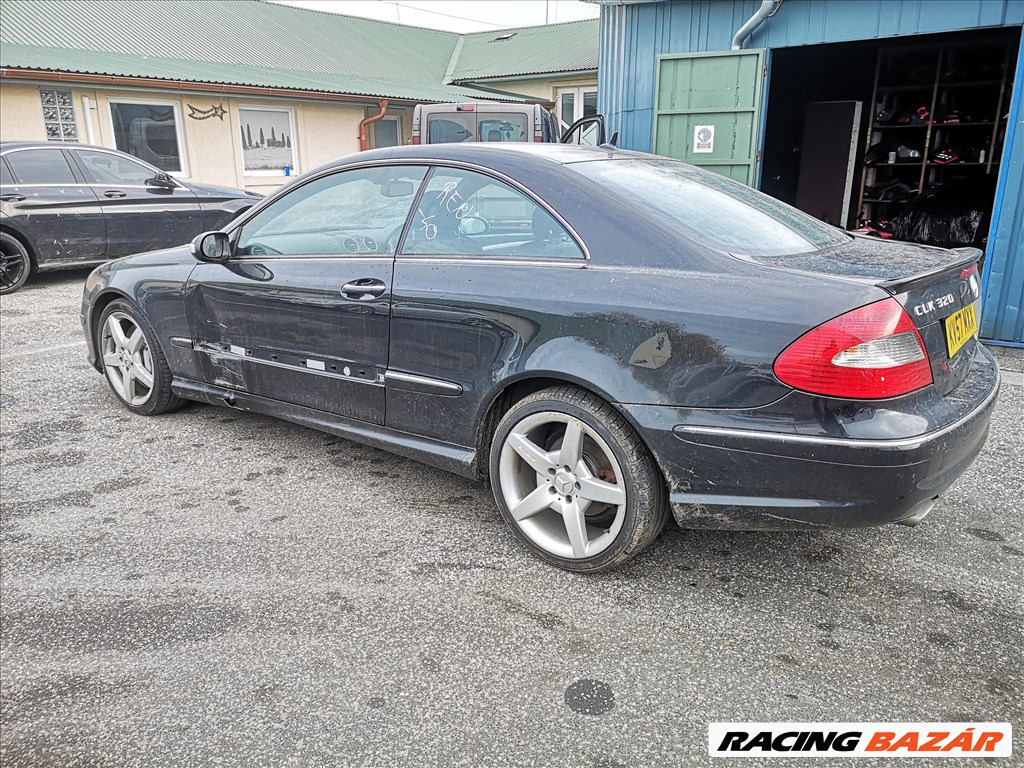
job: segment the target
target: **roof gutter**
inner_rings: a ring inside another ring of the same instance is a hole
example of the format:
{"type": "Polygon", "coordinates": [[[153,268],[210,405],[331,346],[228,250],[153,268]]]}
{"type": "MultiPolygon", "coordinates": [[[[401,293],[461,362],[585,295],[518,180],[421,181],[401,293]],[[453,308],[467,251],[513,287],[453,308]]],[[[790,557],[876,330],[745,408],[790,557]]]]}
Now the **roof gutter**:
{"type": "Polygon", "coordinates": [[[380,111],[377,115],[365,118],[360,122],[359,129],[359,133],[360,151],[366,151],[369,147],[368,133],[366,129],[369,124],[380,120],[385,117],[389,103],[387,99],[381,99],[378,103],[380,111]]]}
{"type": "MultiPolygon", "coordinates": [[[[0,79],[18,79],[135,89],[148,88],[221,94],[303,99],[338,102],[362,106],[372,102],[379,97],[371,95],[361,96],[303,89],[295,89],[260,86],[248,86],[153,78],[77,73],[4,67],[0,69],[0,79]]],[[[419,100],[394,98],[389,100],[402,105],[414,105],[423,102],[419,100]]]]}
{"type": "Polygon", "coordinates": [[[735,34],[732,39],[731,50],[735,51],[742,50],[744,41],[768,18],[773,15],[781,4],[783,0],[762,0],[761,5],[753,15],[735,34]]]}

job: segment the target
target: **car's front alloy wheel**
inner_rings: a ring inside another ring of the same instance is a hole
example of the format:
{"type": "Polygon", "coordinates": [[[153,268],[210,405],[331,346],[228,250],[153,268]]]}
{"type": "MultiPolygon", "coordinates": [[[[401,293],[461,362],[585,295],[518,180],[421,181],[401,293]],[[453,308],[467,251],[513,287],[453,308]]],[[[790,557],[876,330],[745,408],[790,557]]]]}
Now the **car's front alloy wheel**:
{"type": "Polygon", "coordinates": [[[145,415],[162,413],[178,406],[182,403],[170,390],[171,375],[165,359],[152,331],[142,319],[137,309],[124,301],[114,301],[106,309],[100,319],[97,335],[98,348],[104,372],[111,388],[124,405],[136,412],[145,415]]]}
{"type": "Polygon", "coordinates": [[[644,444],[621,415],[594,395],[568,386],[540,391],[516,403],[500,422],[494,437],[491,454],[491,482],[500,511],[518,537],[542,558],[565,569],[584,571],[601,571],[626,561],[647,546],[665,525],[666,513],[663,482],[644,444]]]}

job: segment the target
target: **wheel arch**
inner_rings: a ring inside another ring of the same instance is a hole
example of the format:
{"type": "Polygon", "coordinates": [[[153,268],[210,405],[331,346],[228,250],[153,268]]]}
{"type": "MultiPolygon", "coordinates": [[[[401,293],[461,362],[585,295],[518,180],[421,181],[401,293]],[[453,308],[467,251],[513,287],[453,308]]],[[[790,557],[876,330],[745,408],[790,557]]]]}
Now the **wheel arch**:
{"type": "Polygon", "coordinates": [[[9,235],[19,242],[25,249],[28,254],[30,262],[31,271],[32,275],[38,272],[38,262],[34,245],[29,237],[23,231],[6,221],[0,221],[0,232],[9,235]]]}
{"type": "MultiPolygon", "coordinates": [[[[478,423],[476,451],[476,473],[480,479],[487,479],[489,472],[490,451],[492,439],[498,424],[502,418],[517,402],[534,393],[550,387],[573,386],[600,398],[614,408],[616,401],[605,391],[591,382],[559,371],[525,371],[502,381],[482,407],[478,423]]],[[[643,440],[641,430],[629,413],[617,408],[631,426],[643,440]]],[[[655,465],[664,478],[664,473],[655,459],[655,465]]]]}

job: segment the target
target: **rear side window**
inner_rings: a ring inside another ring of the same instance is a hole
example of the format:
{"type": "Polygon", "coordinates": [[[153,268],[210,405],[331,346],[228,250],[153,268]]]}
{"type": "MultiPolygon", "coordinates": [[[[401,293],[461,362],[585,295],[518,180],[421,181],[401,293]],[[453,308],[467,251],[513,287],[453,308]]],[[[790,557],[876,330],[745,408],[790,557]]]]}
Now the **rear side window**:
{"type": "Polygon", "coordinates": [[[56,148],[52,149],[24,150],[9,153],[6,157],[17,182],[23,184],[76,184],[75,177],[62,151],[56,148]]]}
{"type": "Polygon", "coordinates": [[[6,162],[3,158],[0,158],[0,185],[11,185],[15,183],[6,162]]]}
{"type": "Polygon", "coordinates": [[[676,161],[652,159],[631,159],[573,164],[573,168],[619,194],[624,200],[674,224],[687,238],[715,249],[739,255],[786,255],[804,253],[835,246],[850,240],[851,236],[840,230],[751,188],[714,173],[676,161]]]}
{"type": "Polygon", "coordinates": [[[583,259],[583,253],[567,231],[544,209],[524,194],[502,182],[480,173],[460,169],[436,168],[425,187],[401,251],[408,255],[473,255],[535,259],[583,259]]]}

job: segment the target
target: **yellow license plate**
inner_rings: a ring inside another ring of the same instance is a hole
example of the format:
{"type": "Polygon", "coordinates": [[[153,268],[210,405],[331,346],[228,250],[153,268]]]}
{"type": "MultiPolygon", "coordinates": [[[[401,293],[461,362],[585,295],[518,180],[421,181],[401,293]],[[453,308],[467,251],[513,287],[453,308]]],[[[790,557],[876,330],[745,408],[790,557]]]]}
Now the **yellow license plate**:
{"type": "Polygon", "coordinates": [[[977,302],[966,306],[944,319],[944,326],[948,355],[951,359],[969,339],[976,334],[978,329],[976,308],[977,302]]]}

